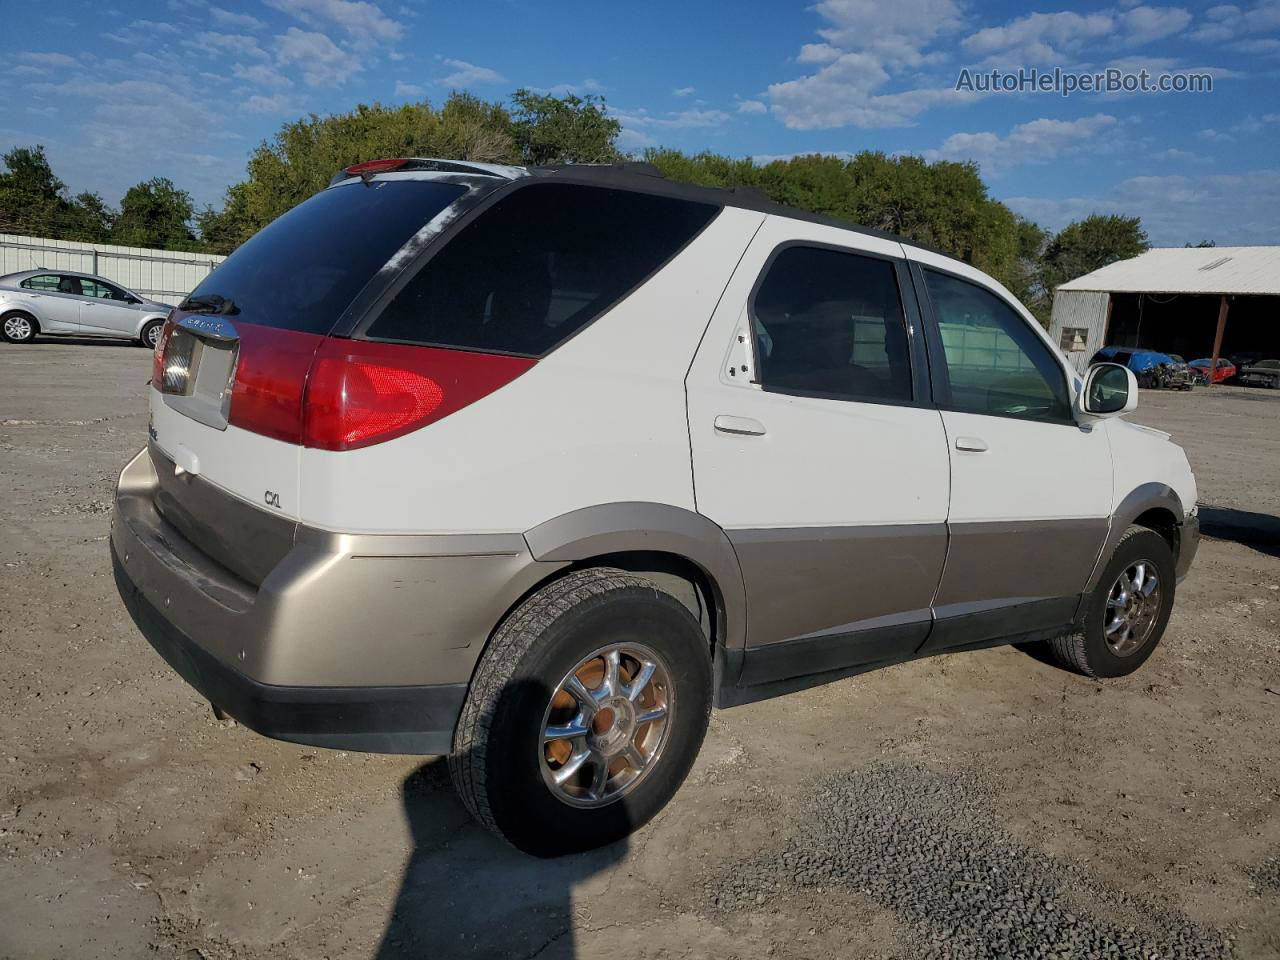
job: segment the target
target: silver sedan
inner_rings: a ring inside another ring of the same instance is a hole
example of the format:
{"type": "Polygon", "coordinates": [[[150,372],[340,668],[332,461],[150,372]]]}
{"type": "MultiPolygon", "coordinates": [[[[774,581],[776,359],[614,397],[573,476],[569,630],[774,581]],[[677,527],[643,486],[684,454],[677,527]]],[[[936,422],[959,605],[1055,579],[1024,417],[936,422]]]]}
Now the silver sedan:
{"type": "Polygon", "coordinates": [[[134,340],[143,346],[153,349],[171,305],[147,299],[100,276],[68,271],[37,269],[0,276],[0,333],[9,343],[28,343],[38,335],[76,335],[134,340]]]}

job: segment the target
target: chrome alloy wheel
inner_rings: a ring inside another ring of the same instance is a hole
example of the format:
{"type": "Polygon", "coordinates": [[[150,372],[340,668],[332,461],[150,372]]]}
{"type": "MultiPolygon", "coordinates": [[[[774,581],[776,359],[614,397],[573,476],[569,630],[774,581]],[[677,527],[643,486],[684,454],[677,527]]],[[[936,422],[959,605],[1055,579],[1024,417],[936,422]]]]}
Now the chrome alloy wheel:
{"type": "Polygon", "coordinates": [[[1125,568],[1110,590],[1106,604],[1105,625],[1105,640],[1112,654],[1122,657],[1130,655],[1142,648],[1154,629],[1162,603],[1160,582],[1155,564],[1139,559],[1125,568]]]}
{"type": "Polygon", "coordinates": [[[145,341],[147,346],[154,349],[159,342],[163,329],[163,325],[159,324],[152,324],[145,332],[145,341]]]}
{"type": "Polygon", "coordinates": [[[658,762],[671,727],[675,706],[675,693],[666,664],[652,649],[636,643],[618,643],[601,648],[579,662],[560,682],[545,713],[540,747],[541,767],[546,784],[559,800],[575,807],[599,807],[617,800],[633,789],[658,762]]]}
{"type": "Polygon", "coordinates": [[[21,316],[11,316],[4,321],[4,331],[6,336],[15,341],[22,341],[30,338],[32,334],[32,327],[29,320],[21,316]]]}

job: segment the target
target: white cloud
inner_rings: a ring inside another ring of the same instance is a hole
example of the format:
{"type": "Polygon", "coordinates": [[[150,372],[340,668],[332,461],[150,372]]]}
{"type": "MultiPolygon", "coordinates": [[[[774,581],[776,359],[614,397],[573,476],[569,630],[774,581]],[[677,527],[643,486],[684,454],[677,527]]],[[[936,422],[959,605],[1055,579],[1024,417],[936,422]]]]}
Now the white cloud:
{"type": "Polygon", "coordinates": [[[425,95],[426,91],[422,86],[397,80],[394,89],[394,96],[398,98],[403,97],[420,97],[425,95]]]}
{"type": "Polygon", "coordinates": [[[764,114],[768,112],[768,107],[760,100],[749,99],[738,102],[737,110],[739,113],[750,114],[764,114]]]}
{"type": "Polygon", "coordinates": [[[1115,27],[1110,15],[1100,13],[1083,15],[1072,12],[1033,13],[1011,21],[1003,26],[985,28],[965,38],[962,44],[964,50],[973,55],[990,59],[997,56],[1022,63],[1055,64],[1065,62],[1064,51],[1075,50],[1088,41],[1107,36],[1115,27]]]}
{"type": "Polygon", "coordinates": [[[625,126],[620,132],[617,139],[617,146],[624,151],[637,151],[650,146],[655,146],[657,142],[652,136],[641,131],[625,126]]]}
{"type": "Polygon", "coordinates": [[[696,92],[696,88],[692,86],[687,86],[674,89],[672,94],[675,96],[681,98],[689,96],[696,92]]]}
{"type": "Polygon", "coordinates": [[[1192,39],[1208,43],[1226,42],[1238,38],[1255,38],[1257,34],[1273,31],[1280,28],[1280,3],[1275,0],[1262,0],[1247,9],[1229,3],[1210,8],[1205,14],[1206,22],[1201,23],[1190,35],[1192,39]]]}
{"type": "Polygon", "coordinates": [[[384,14],[375,4],[360,0],[263,0],[267,5],[297,18],[310,25],[337,24],[359,45],[364,46],[398,40],[403,35],[403,25],[384,14]]]}
{"type": "Polygon", "coordinates": [[[899,0],[888,4],[865,0],[821,0],[813,9],[829,23],[818,31],[824,42],[802,45],[797,61],[817,65],[817,70],[804,76],[771,85],[767,90],[773,114],[791,129],[816,129],[846,126],[889,127],[908,125],[919,113],[941,103],[963,103],[976,98],[976,94],[926,86],[882,93],[891,80],[904,76],[918,84],[917,69],[945,60],[944,52],[927,49],[962,26],[962,12],[958,0],[899,0]]]}
{"type": "MultiPolygon", "coordinates": [[[[829,26],[818,31],[831,47],[840,51],[864,51],[873,54],[890,66],[921,64],[923,49],[937,38],[958,28],[962,21],[961,7],[957,0],[897,0],[887,3],[870,0],[821,0],[813,9],[829,22],[829,26]]],[[[820,54],[834,61],[825,50],[820,54]]]]}
{"type": "Polygon", "coordinates": [[[208,10],[214,21],[221,25],[225,26],[251,30],[260,30],[265,26],[263,22],[257,18],[248,14],[230,11],[213,5],[208,10]]]}
{"type": "Polygon", "coordinates": [[[618,112],[613,115],[626,127],[635,128],[660,128],[673,129],[710,128],[722,126],[730,120],[729,114],[715,109],[693,109],[682,111],[672,111],[661,114],[651,114],[646,110],[642,109],[634,112],[618,112]]]}
{"type": "Polygon", "coordinates": [[[207,53],[215,51],[250,57],[266,59],[268,55],[258,44],[257,38],[242,34],[230,34],[213,31],[198,32],[193,39],[184,41],[185,46],[202,50],[207,53]]]}
{"type": "Polygon", "coordinates": [[[77,61],[73,58],[65,54],[53,52],[22,52],[16,56],[22,62],[39,66],[64,67],[76,65],[77,61]]]}
{"type": "Polygon", "coordinates": [[[271,113],[275,114],[299,112],[300,108],[290,97],[282,93],[278,93],[270,96],[258,95],[251,96],[244,102],[244,108],[250,112],[261,113],[271,113]]]}
{"type": "Polygon", "coordinates": [[[160,34],[171,35],[176,35],[182,32],[179,27],[171,23],[143,19],[133,20],[126,29],[127,34],[141,40],[147,40],[148,36],[138,36],[143,34],[152,35],[160,34]]]}
{"type": "Polygon", "coordinates": [[[841,51],[827,43],[805,43],[796,58],[799,63],[827,63],[839,58],[841,51]]]}
{"type": "Polygon", "coordinates": [[[1200,176],[1143,176],[1127,179],[1103,195],[1053,198],[1019,196],[1004,199],[1011,208],[1054,230],[1091,213],[1139,215],[1154,245],[1176,246],[1209,238],[1221,245],[1244,244],[1273,244],[1280,241],[1280,170],[1268,169],[1236,174],[1208,174],[1200,176]]]}
{"type": "Polygon", "coordinates": [[[908,126],[920,113],[940,104],[963,104],[979,99],[980,94],[948,88],[920,88],[891,93],[875,93],[891,79],[880,60],[873,55],[861,53],[848,53],[808,77],[771,85],[768,89],[773,111],[787,127],[794,129],[824,129],[851,125],[864,128],[908,126]]]}
{"type": "Polygon", "coordinates": [[[245,65],[237,63],[232,66],[232,75],[237,79],[261,87],[288,87],[293,85],[291,80],[268,65],[262,64],[245,65]]]}
{"type": "Polygon", "coordinates": [[[454,70],[438,82],[444,85],[455,88],[465,88],[473,85],[499,83],[504,82],[505,78],[499,73],[491,68],[475,65],[458,59],[444,58],[443,63],[454,70]]]}
{"type": "Polygon", "coordinates": [[[1192,15],[1183,8],[1139,5],[1123,11],[1109,11],[1081,14],[1071,11],[1026,14],[1001,25],[980,30],[962,40],[962,48],[988,65],[1051,65],[1067,63],[1074,55],[1085,53],[1097,46],[1140,46],[1179,33],[1191,23],[1192,15]]]}
{"type": "Polygon", "coordinates": [[[340,48],[327,35],[317,32],[308,32],[292,26],[285,34],[277,38],[280,64],[301,63],[303,79],[308,86],[340,86],[363,68],[360,60],[340,48]]]}
{"type": "Polygon", "coordinates": [[[1118,20],[1123,42],[1130,45],[1143,45],[1181,32],[1192,22],[1192,15],[1185,9],[1173,7],[1164,7],[1138,6],[1120,15],[1118,20]]]}
{"type": "Polygon", "coordinates": [[[588,95],[601,93],[605,88],[596,78],[587,77],[580,83],[562,83],[549,87],[529,86],[526,88],[537,94],[560,97],[568,95],[588,95]]]}
{"type": "Polygon", "coordinates": [[[1114,127],[1119,121],[1113,116],[1102,113],[1070,121],[1041,118],[1014,126],[1006,136],[1002,137],[994,132],[956,133],[947,138],[937,150],[925,151],[926,159],[977,161],[986,173],[997,174],[1008,168],[1029,163],[1043,163],[1091,148],[1089,141],[1097,135],[1114,127]]]}

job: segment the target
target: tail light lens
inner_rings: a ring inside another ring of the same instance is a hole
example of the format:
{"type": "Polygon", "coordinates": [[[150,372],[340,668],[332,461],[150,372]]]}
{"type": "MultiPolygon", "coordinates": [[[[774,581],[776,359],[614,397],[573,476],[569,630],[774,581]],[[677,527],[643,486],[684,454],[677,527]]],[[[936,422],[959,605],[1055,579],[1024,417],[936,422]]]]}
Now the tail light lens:
{"type": "Polygon", "coordinates": [[[303,405],[308,373],[318,349],[325,340],[324,336],[243,323],[235,324],[239,335],[238,354],[228,418],[229,424],[263,435],[294,444],[302,443],[303,405]]]}
{"type": "Polygon", "coordinates": [[[155,346],[153,354],[153,364],[152,383],[158,389],[163,389],[165,369],[165,356],[171,336],[177,325],[175,319],[171,317],[166,320],[155,346]]]}
{"type": "Polygon", "coordinates": [[[284,441],[318,449],[340,451],[356,449],[398,437],[446,417],[512,381],[535,364],[535,360],[434,348],[338,339],[241,323],[239,351],[228,421],[234,426],[284,441]]]}
{"type": "Polygon", "coordinates": [[[355,449],[398,437],[446,417],[503,386],[533,366],[534,360],[431,348],[335,339],[327,339],[317,352],[306,392],[303,446],[336,451],[355,449]]]}

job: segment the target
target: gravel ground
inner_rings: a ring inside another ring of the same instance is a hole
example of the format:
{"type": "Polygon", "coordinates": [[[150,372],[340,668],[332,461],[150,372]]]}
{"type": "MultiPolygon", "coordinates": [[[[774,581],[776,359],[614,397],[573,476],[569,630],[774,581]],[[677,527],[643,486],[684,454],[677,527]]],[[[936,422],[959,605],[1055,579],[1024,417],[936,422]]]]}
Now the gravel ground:
{"type": "Polygon", "coordinates": [[[217,719],[138,637],[115,596],[105,549],[113,476],[144,439],[148,354],[129,346],[41,343],[0,352],[0,658],[0,958],[165,957],[213,960],[322,957],[841,958],[1099,956],[1280,958],[1280,394],[1224,388],[1144,396],[1135,419],[1174,432],[1197,468],[1209,533],[1161,647],[1136,676],[1099,684],[1012,648],[935,658],[717,714],[693,776],[669,808],[626,844],[548,863],[519,856],[475,828],[453,796],[440,760],[351,754],[275,743],[217,719]]]}

